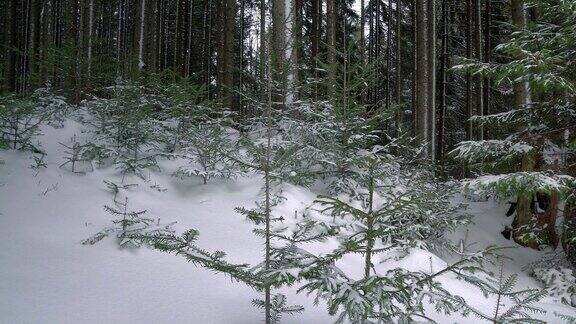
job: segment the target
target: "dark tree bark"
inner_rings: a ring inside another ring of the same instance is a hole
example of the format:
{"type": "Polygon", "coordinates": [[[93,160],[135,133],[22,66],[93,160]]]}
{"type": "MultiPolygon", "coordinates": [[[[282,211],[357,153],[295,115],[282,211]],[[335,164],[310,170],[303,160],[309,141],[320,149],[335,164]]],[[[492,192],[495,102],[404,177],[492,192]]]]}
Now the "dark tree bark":
{"type": "Polygon", "coordinates": [[[14,92],[16,89],[16,74],[17,50],[18,46],[17,39],[17,0],[12,0],[9,2],[8,13],[8,38],[9,40],[7,52],[7,60],[5,76],[5,89],[10,92],[14,92]]]}
{"type": "MultiPolygon", "coordinates": [[[[532,220],[532,208],[531,210],[532,195],[520,194],[518,198],[516,217],[513,222],[514,236],[515,241],[520,244],[537,248],[535,242],[524,241],[522,237],[524,233],[520,229],[529,224],[532,220]]],[[[512,21],[515,27],[520,30],[525,29],[527,24],[526,9],[524,0],[512,0],[511,3],[512,21]]],[[[529,85],[525,82],[518,82],[514,84],[514,100],[515,108],[521,108],[526,106],[529,102],[530,98],[529,91],[529,85]]],[[[535,167],[535,158],[532,153],[523,154],[520,170],[527,172],[533,171],[535,167]]]]}
{"type": "Polygon", "coordinates": [[[427,156],[430,160],[434,161],[436,157],[435,151],[436,147],[435,143],[436,139],[436,39],[436,9],[435,0],[428,0],[427,14],[428,30],[428,41],[427,39],[428,57],[428,90],[427,125],[427,135],[426,140],[428,148],[427,151],[427,156]]]}
{"type": "Polygon", "coordinates": [[[445,119],[447,99],[447,88],[448,84],[447,80],[448,56],[447,48],[448,40],[448,14],[449,10],[447,0],[443,0],[441,12],[442,12],[441,22],[442,34],[441,50],[440,65],[440,79],[439,88],[440,98],[438,108],[438,120],[437,127],[438,131],[437,142],[437,161],[443,173],[444,155],[445,144],[444,140],[445,134],[445,119]]]}
{"type": "MultiPolygon", "coordinates": [[[[572,265],[576,267],[576,202],[573,201],[565,206],[564,217],[563,231],[562,238],[562,245],[568,260],[570,261],[572,265]]],[[[576,192],[573,191],[572,197],[576,196],[576,192]]]]}
{"type": "MultiPolygon", "coordinates": [[[[428,102],[430,98],[429,93],[429,79],[428,75],[429,71],[428,50],[428,31],[427,0],[416,1],[416,88],[416,126],[415,133],[421,142],[426,142],[428,135],[428,111],[430,106],[428,102]]],[[[428,157],[428,152],[424,151],[424,157],[428,157]]]]}
{"type": "Polygon", "coordinates": [[[268,54],[272,61],[271,72],[274,83],[273,92],[273,102],[281,105],[285,102],[287,81],[286,78],[287,67],[285,54],[286,48],[286,6],[285,1],[291,1],[289,0],[272,0],[272,31],[271,52],[268,54]]]}
{"type": "Polygon", "coordinates": [[[235,32],[236,6],[236,0],[220,0],[220,8],[219,13],[221,17],[220,21],[221,23],[220,46],[219,46],[217,67],[219,79],[219,89],[220,95],[227,107],[233,110],[237,110],[234,100],[234,38],[235,32]]]}
{"type": "MultiPolygon", "coordinates": [[[[492,0],[485,0],[485,15],[484,38],[484,58],[486,63],[491,63],[492,57],[491,32],[492,24],[492,0]]],[[[484,82],[483,89],[484,93],[483,96],[484,100],[483,102],[484,104],[483,113],[487,115],[491,114],[491,94],[491,82],[489,78],[484,78],[484,82]]],[[[487,130],[483,129],[482,135],[485,136],[487,130]]]]}
{"type": "MultiPolygon", "coordinates": [[[[472,86],[473,88],[472,78],[471,74],[466,74],[466,98],[465,100],[467,116],[466,139],[469,140],[474,140],[473,122],[469,119],[475,114],[472,95],[473,91],[472,86]]],[[[467,0],[466,7],[467,14],[466,15],[466,56],[469,60],[473,58],[472,49],[472,36],[473,14],[473,5],[472,0],[467,0]]]]}
{"type": "Polygon", "coordinates": [[[330,98],[333,98],[333,86],[336,82],[335,63],[336,65],[336,25],[337,13],[336,15],[337,8],[335,0],[326,0],[326,14],[327,18],[326,35],[326,44],[327,62],[330,66],[329,71],[329,85],[328,94],[330,98]]]}
{"type": "MultiPolygon", "coordinates": [[[[481,4],[481,0],[474,0],[474,45],[475,59],[480,62],[482,62],[482,55],[483,51],[482,42],[482,29],[481,4]]],[[[476,115],[480,116],[484,115],[483,88],[483,76],[476,76],[474,81],[475,85],[475,107],[476,115]]],[[[479,124],[476,138],[479,140],[484,140],[484,135],[483,126],[479,124]]]]}
{"type": "Polygon", "coordinates": [[[401,0],[396,0],[396,20],[395,18],[396,26],[396,84],[396,103],[399,108],[397,119],[398,126],[402,123],[401,117],[402,95],[403,86],[402,69],[402,59],[401,61],[402,53],[402,22],[402,4],[401,0]]]}
{"type": "Polygon", "coordinates": [[[79,5],[78,0],[69,0],[67,11],[66,32],[66,42],[67,50],[69,54],[71,63],[68,68],[68,84],[73,93],[73,102],[80,102],[80,84],[79,61],[79,32],[78,27],[80,23],[79,14],[79,5]]]}

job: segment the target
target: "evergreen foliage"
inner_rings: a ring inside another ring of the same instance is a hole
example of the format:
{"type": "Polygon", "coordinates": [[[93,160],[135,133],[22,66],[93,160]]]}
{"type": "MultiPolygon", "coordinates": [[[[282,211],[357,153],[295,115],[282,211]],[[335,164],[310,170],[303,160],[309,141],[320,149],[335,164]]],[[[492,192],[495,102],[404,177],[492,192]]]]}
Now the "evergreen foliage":
{"type": "Polygon", "coordinates": [[[104,210],[109,214],[117,218],[112,221],[115,226],[108,227],[86,239],[81,242],[85,245],[92,245],[98,242],[104,238],[112,234],[116,236],[118,245],[122,248],[138,248],[147,242],[143,239],[148,236],[173,234],[174,230],[171,228],[174,223],[168,224],[160,224],[160,219],[156,220],[145,216],[147,210],[135,211],[129,210],[127,197],[124,202],[120,203],[118,207],[104,206],[104,210]]]}
{"type": "Polygon", "coordinates": [[[503,261],[502,263],[499,275],[497,279],[489,277],[481,281],[476,278],[467,281],[477,286],[483,292],[485,296],[497,296],[497,300],[493,314],[486,314],[478,310],[472,306],[467,306],[469,312],[481,319],[494,323],[522,322],[523,323],[544,323],[546,322],[533,318],[532,314],[545,314],[545,310],[535,305],[539,300],[546,296],[546,291],[542,291],[535,289],[515,290],[518,276],[515,274],[505,277],[503,273],[503,261]]]}
{"type": "Polygon", "coordinates": [[[64,98],[53,93],[50,88],[39,88],[31,94],[13,94],[0,97],[0,147],[22,150],[28,150],[37,153],[43,154],[43,151],[35,141],[36,136],[40,135],[40,127],[43,123],[57,125],[58,120],[69,111],[69,107],[64,98]]]}
{"type": "Polygon", "coordinates": [[[116,85],[107,89],[112,97],[108,99],[98,98],[87,103],[88,110],[94,114],[94,118],[88,122],[94,126],[94,139],[85,145],[82,156],[87,159],[95,160],[100,163],[105,163],[109,160],[123,174],[133,174],[143,179],[147,178],[144,170],[151,169],[158,169],[157,158],[167,156],[158,149],[160,128],[158,124],[157,119],[153,118],[160,103],[157,97],[152,94],[148,94],[142,86],[134,84],[120,82],[116,85]]]}

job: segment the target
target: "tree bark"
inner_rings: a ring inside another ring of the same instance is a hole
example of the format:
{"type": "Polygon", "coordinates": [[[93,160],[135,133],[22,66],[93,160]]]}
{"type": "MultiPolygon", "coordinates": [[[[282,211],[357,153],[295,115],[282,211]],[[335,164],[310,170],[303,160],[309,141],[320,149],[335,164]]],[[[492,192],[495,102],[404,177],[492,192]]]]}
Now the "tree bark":
{"type": "Polygon", "coordinates": [[[388,111],[391,107],[391,99],[392,93],[391,94],[392,83],[391,76],[392,62],[391,64],[392,56],[392,0],[388,0],[386,13],[387,17],[387,32],[386,55],[386,108],[388,111]]]}
{"type": "Polygon", "coordinates": [[[261,93],[261,98],[263,101],[266,97],[266,74],[266,38],[266,0],[260,0],[260,29],[259,60],[259,77],[261,93]]]}
{"type": "Polygon", "coordinates": [[[218,64],[219,86],[220,96],[228,108],[233,110],[237,110],[234,101],[234,45],[236,10],[236,0],[220,0],[221,2],[220,12],[222,25],[220,39],[220,47],[218,53],[218,64]]]}
{"type": "Polygon", "coordinates": [[[402,4],[401,0],[396,0],[396,20],[395,18],[396,26],[396,84],[396,103],[398,107],[397,123],[399,128],[402,122],[402,112],[401,114],[403,82],[402,75],[402,59],[401,61],[402,53],[402,37],[401,33],[402,29],[402,4]]]}
{"type": "Polygon", "coordinates": [[[87,43],[88,41],[87,50],[87,81],[89,85],[91,81],[92,69],[93,44],[94,20],[94,0],[89,0],[88,27],[88,36],[87,43]]]}
{"type": "MultiPolygon", "coordinates": [[[[473,90],[472,87],[472,78],[471,74],[466,74],[466,98],[465,102],[466,106],[467,118],[466,136],[467,140],[473,140],[474,138],[473,124],[470,118],[475,115],[472,95],[473,90]]],[[[466,7],[467,11],[466,18],[466,56],[469,60],[473,58],[472,49],[472,39],[473,11],[473,7],[472,0],[467,0],[466,7]]],[[[467,169],[466,173],[469,171],[467,169]]]]}
{"type": "Polygon", "coordinates": [[[30,86],[34,88],[39,84],[39,80],[40,58],[39,54],[40,50],[41,28],[41,20],[42,0],[31,0],[30,27],[30,38],[29,61],[29,68],[28,72],[30,80],[30,86]]]}
{"type": "MultiPolygon", "coordinates": [[[[484,55],[486,63],[491,63],[492,52],[491,37],[492,13],[492,0],[486,0],[485,7],[486,5],[485,14],[484,41],[484,55]]],[[[489,78],[484,78],[484,84],[483,88],[484,92],[484,104],[483,113],[487,115],[491,114],[491,82],[489,78]]],[[[482,136],[485,137],[486,130],[482,128],[482,136]]]]}
{"type": "MultiPolygon", "coordinates": [[[[516,214],[515,218],[513,222],[514,236],[515,241],[520,244],[537,248],[534,243],[522,239],[524,232],[520,229],[531,223],[532,219],[532,212],[531,208],[532,196],[525,194],[520,194],[518,198],[516,214]]],[[[527,22],[525,0],[512,0],[511,5],[512,21],[517,30],[521,30],[526,28],[527,22]]],[[[514,105],[516,109],[522,108],[529,104],[530,98],[528,82],[518,82],[513,85],[514,91],[514,105]]],[[[535,164],[535,158],[532,152],[523,155],[520,170],[524,172],[529,172],[534,170],[535,164]]]]}
{"type": "MultiPolygon", "coordinates": [[[[482,0],[474,0],[474,50],[476,55],[476,59],[479,63],[483,61],[482,32],[481,2],[482,0]]],[[[483,88],[483,77],[479,75],[475,77],[475,97],[476,115],[483,116],[484,114],[484,104],[483,97],[484,93],[483,88]]],[[[484,140],[484,129],[481,123],[478,127],[476,139],[480,140],[484,140]]]]}
{"type": "Polygon", "coordinates": [[[8,36],[9,42],[7,52],[7,58],[5,84],[5,89],[9,92],[14,92],[16,89],[16,75],[17,49],[18,45],[17,40],[17,0],[12,0],[9,2],[8,13],[8,36]]]}
{"type": "Polygon", "coordinates": [[[440,80],[439,87],[440,99],[438,107],[438,117],[437,130],[438,128],[437,145],[436,158],[442,173],[444,172],[444,153],[445,119],[447,99],[447,88],[448,84],[447,80],[448,56],[447,48],[448,42],[448,5],[447,0],[442,0],[442,8],[441,10],[442,14],[441,21],[442,35],[440,65],[440,80]]]}
{"type": "Polygon", "coordinates": [[[326,0],[326,13],[327,17],[326,36],[326,42],[327,46],[326,50],[327,58],[327,62],[329,66],[328,85],[329,89],[328,90],[329,98],[333,98],[334,90],[333,86],[336,82],[336,39],[336,7],[335,0],[326,0]]]}
{"type": "MultiPolygon", "coordinates": [[[[565,206],[564,217],[563,231],[562,238],[562,245],[568,260],[570,261],[572,265],[576,267],[576,201],[571,201],[565,206]]],[[[576,191],[573,189],[571,197],[576,197],[576,191]]]]}
{"type": "Polygon", "coordinates": [[[416,117],[416,127],[415,132],[418,139],[424,144],[423,157],[428,158],[429,152],[427,141],[429,132],[428,129],[429,121],[428,123],[429,99],[429,80],[428,43],[427,4],[428,0],[416,1],[415,10],[416,8],[416,117]]]}
{"type": "Polygon", "coordinates": [[[321,36],[322,7],[322,3],[321,0],[311,0],[312,6],[312,15],[311,20],[312,24],[311,39],[311,56],[312,64],[314,71],[315,76],[316,74],[316,66],[317,68],[316,60],[318,59],[319,51],[319,47],[321,36]]]}
{"type": "Polygon", "coordinates": [[[66,31],[66,42],[70,57],[71,64],[68,69],[68,83],[73,93],[73,102],[80,102],[80,91],[79,68],[78,48],[79,46],[78,36],[79,16],[79,5],[78,0],[71,0],[68,4],[68,13],[66,31]]]}
{"type": "Polygon", "coordinates": [[[427,10],[428,20],[428,40],[427,44],[428,50],[428,94],[427,127],[428,135],[427,133],[428,157],[431,161],[434,161],[436,157],[436,147],[435,143],[436,139],[436,11],[435,0],[428,0],[428,6],[427,10]]]}
{"type": "Polygon", "coordinates": [[[135,41],[137,56],[137,69],[140,73],[144,69],[145,65],[145,59],[144,52],[145,48],[144,46],[146,29],[145,29],[147,17],[146,19],[146,0],[140,0],[137,7],[139,9],[137,12],[138,18],[136,26],[135,41]]]}
{"type": "Polygon", "coordinates": [[[359,45],[360,57],[363,64],[365,61],[365,5],[364,0],[360,0],[360,26],[359,45]]]}

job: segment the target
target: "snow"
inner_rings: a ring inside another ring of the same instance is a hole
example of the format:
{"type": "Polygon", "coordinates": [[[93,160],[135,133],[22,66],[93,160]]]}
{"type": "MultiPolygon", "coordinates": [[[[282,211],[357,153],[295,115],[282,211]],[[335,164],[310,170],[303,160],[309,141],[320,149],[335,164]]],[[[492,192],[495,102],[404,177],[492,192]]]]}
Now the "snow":
{"type": "MultiPolygon", "coordinates": [[[[45,159],[47,167],[34,170],[29,167],[34,161],[30,152],[0,151],[0,205],[0,323],[239,323],[262,323],[262,313],[252,306],[252,299],[261,297],[254,290],[223,275],[190,265],[183,258],[144,248],[133,250],[119,250],[115,241],[107,238],[92,246],[81,245],[81,241],[111,225],[112,216],[104,212],[103,205],[112,203],[113,196],[103,181],[121,182],[121,176],[112,168],[96,169],[85,174],[75,174],[58,166],[64,162],[64,147],[57,142],[66,142],[75,135],[79,141],[83,140],[82,125],[68,119],[64,128],[42,127],[41,145],[48,154],[45,159]]],[[[215,179],[205,185],[197,178],[183,179],[169,176],[178,166],[178,161],[165,161],[160,163],[164,172],[151,172],[149,181],[131,177],[124,182],[139,184],[122,191],[128,198],[133,210],[148,210],[147,217],[160,219],[165,223],[176,221],[175,229],[180,232],[193,227],[200,231],[199,246],[211,251],[223,250],[231,262],[256,264],[262,260],[263,242],[252,233],[253,226],[233,210],[237,206],[251,207],[260,196],[262,179],[257,176],[232,179],[215,179]]],[[[515,245],[499,234],[507,220],[504,216],[506,206],[491,202],[475,202],[469,204],[475,223],[467,233],[453,234],[456,241],[466,238],[466,245],[476,242],[470,249],[477,249],[490,245],[508,246],[515,245]]],[[[412,270],[437,271],[453,260],[451,256],[412,249],[406,258],[386,260],[376,268],[379,274],[398,266],[412,270]]],[[[283,185],[283,194],[287,199],[275,208],[275,215],[284,217],[284,226],[294,228],[296,219],[316,199],[316,194],[309,189],[292,185],[283,185]]],[[[288,296],[288,305],[299,304],[306,308],[302,314],[284,317],[282,323],[331,323],[336,319],[328,315],[324,305],[314,306],[313,297],[296,293],[295,287],[282,290],[288,296]]],[[[504,252],[515,260],[505,264],[505,273],[519,273],[519,288],[538,287],[539,283],[522,271],[523,266],[542,257],[544,252],[517,248],[504,252]]],[[[496,300],[484,298],[479,290],[456,280],[451,274],[441,278],[446,288],[464,297],[477,309],[490,313],[496,300]]],[[[560,304],[552,298],[545,298],[540,306],[549,311],[546,318],[549,322],[560,322],[551,312],[574,314],[574,308],[560,304]]],[[[339,267],[346,271],[362,273],[363,256],[351,255],[340,261],[339,267]]],[[[477,318],[447,317],[430,310],[431,317],[442,323],[478,323],[477,318]]],[[[337,244],[329,240],[314,251],[327,250],[337,244]]]]}

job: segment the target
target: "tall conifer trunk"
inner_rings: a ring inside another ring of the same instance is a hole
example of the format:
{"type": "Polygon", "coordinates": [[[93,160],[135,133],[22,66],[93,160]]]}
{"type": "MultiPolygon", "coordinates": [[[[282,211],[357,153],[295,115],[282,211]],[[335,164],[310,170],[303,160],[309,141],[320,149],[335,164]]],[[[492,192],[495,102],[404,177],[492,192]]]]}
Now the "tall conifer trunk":
{"type": "MultiPolygon", "coordinates": [[[[416,114],[415,133],[420,140],[425,143],[428,137],[428,123],[429,99],[429,79],[428,75],[430,71],[428,59],[428,31],[427,0],[416,1],[415,10],[416,8],[416,114]]],[[[428,145],[425,145],[423,156],[427,158],[429,154],[428,145]]]]}
{"type": "Polygon", "coordinates": [[[17,0],[10,0],[8,10],[8,34],[9,43],[7,49],[7,59],[5,79],[5,89],[10,92],[14,92],[16,89],[16,75],[17,49],[18,45],[17,40],[17,0]]]}
{"type": "MultiPolygon", "coordinates": [[[[520,229],[531,223],[532,215],[531,203],[533,198],[532,195],[524,194],[518,196],[516,215],[513,222],[514,234],[514,238],[517,243],[537,248],[536,243],[521,239],[524,232],[520,229]]],[[[517,30],[525,29],[527,25],[526,6],[524,0],[511,0],[512,21],[517,30]]],[[[530,101],[529,86],[527,82],[516,82],[514,85],[514,109],[520,109],[526,107],[530,101]]],[[[520,170],[526,172],[534,171],[535,166],[535,158],[531,152],[523,155],[520,170]]]]}

